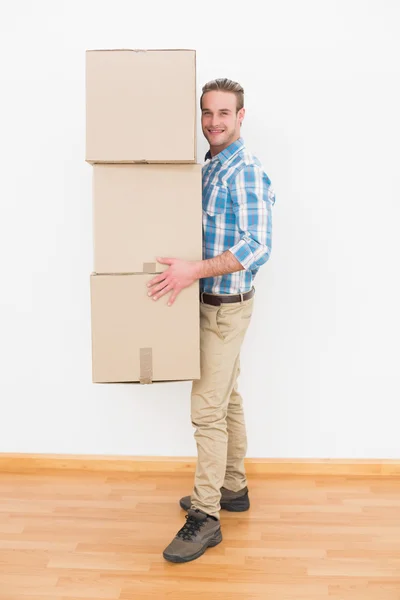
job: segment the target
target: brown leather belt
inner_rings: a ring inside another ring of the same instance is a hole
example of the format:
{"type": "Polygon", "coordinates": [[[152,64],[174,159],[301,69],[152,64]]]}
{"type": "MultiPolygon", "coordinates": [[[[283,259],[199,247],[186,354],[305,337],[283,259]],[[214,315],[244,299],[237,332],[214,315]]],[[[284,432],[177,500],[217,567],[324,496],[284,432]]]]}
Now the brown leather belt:
{"type": "Polygon", "coordinates": [[[227,295],[219,295],[202,292],[200,295],[200,299],[202,303],[218,306],[223,303],[232,303],[244,301],[248,300],[254,296],[255,292],[254,286],[250,291],[241,294],[227,295]]]}

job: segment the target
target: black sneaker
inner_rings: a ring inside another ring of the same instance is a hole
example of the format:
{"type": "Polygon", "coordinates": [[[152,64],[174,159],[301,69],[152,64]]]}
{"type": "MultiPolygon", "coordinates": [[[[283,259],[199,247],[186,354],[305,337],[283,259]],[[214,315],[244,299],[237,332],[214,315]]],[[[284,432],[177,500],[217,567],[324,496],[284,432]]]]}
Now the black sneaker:
{"type": "Polygon", "coordinates": [[[163,557],[170,562],[179,563],[188,562],[198,558],[205,552],[207,548],[215,546],[222,541],[222,535],[219,520],[199,510],[189,509],[185,524],[179,531],[171,543],[166,548],[163,553],[163,557]]]}
{"type": "MultiPolygon", "coordinates": [[[[248,493],[248,488],[246,487],[241,490],[237,492],[230,491],[223,487],[221,489],[221,499],[220,501],[221,509],[233,512],[240,512],[247,511],[250,507],[250,503],[248,493]]],[[[191,508],[191,496],[186,496],[180,499],[180,507],[187,511],[191,508]]]]}

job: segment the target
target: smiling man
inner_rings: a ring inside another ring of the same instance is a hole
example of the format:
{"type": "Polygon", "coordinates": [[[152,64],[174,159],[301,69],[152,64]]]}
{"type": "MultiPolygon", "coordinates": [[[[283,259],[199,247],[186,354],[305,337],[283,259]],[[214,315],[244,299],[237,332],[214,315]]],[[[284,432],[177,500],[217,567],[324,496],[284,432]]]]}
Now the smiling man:
{"type": "Polygon", "coordinates": [[[272,242],[272,208],[275,203],[275,196],[270,181],[259,160],[248,151],[241,136],[241,127],[245,114],[243,88],[237,83],[228,79],[218,79],[205,84],[200,101],[202,113],[202,130],[209,144],[203,169],[203,261],[186,261],[175,258],[158,258],[159,262],[169,265],[166,271],[149,281],[149,296],[156,300],[170,292],[169,305],[173,303],[181,290],[199,280],[201,293],[200,320],[201,379],[193,381],[191,399],[191,418],[195,433],[198,455],[193,494],[180,499],[180,506],[188,511],[186,522],[163,553],[164,558],[173,562],[188,562],[201,556],[206,549],[221,543],[220,510],[245,511],[250,505],[244,463],[247,447],[247,441],[242,398],[238,390],[237,381],[240,371],[240,349],[252,315],[255,289],[253,283],[258,270],[270,258],[272,242]]]}

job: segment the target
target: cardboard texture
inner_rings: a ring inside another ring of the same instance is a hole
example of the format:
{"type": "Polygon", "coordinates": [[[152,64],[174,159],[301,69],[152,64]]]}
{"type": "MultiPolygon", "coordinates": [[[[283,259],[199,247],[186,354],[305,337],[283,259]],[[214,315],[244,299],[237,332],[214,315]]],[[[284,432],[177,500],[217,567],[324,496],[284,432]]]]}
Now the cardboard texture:
{"type": "Polygon", "coordinates": [[[86,160],[90,163],[163,162],[196,163],[196,54],[194,50],[125,50],[90,50],[86,52],[86,160]]]}
{"type": "Polygon", "coordinates": [[[168,267],[156,262],[157,257],[175,257],[188,260],[202,260],[202,198],[201,165],[138,165],[114,164],[101,165],[95,164],[93,168],[93,200],[94,272],[99,273],[115,273],[162,272],[168,267]]]}
{"type": "Polygon", "coordinates": [[[111,383],[134,382],[149,384],[159,381],[178,381],[198,379],[200,374],[199,282],[180,292],[172,307],[167,306],[169,293],[156,301],[149,298],[146,283],[157,273],[169,268],[156,262],[157,255],[194,260],[202,259],[202,200],[201,165],[196,164],[196,79],[195,50],[99,50],[86,52],[86,161],[93,165],[93,202],[94,272],[90,277],[92,346],[92,379],[94,383],[111,383]]]}
{"type": "Polygon", "coordinates": [[[199,379],[200,375],[199,291],[198,282],[180,292],[173,306],[167,307],[167,295],[154,302],[148,297],[146,284],[153,276],[148,274],[100,275],[92,274],[91,279],[92,360],[92,378],[94,383],[127,382],[138,382],[144,384],[160,381],[173,381],[199,379]]]}

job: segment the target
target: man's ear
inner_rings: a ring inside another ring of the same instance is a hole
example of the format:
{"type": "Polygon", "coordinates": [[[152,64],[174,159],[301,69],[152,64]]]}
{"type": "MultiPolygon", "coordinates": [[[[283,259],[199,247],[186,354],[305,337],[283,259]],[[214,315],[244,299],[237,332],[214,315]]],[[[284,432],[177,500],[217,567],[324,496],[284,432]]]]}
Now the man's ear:
{"type": "Polygon", "coordinates": [[[243,108],[238,111],[238,114],[240,125],[242,125],[242,122],[244,118],[245,114],[245,108],[243,108]]]}

